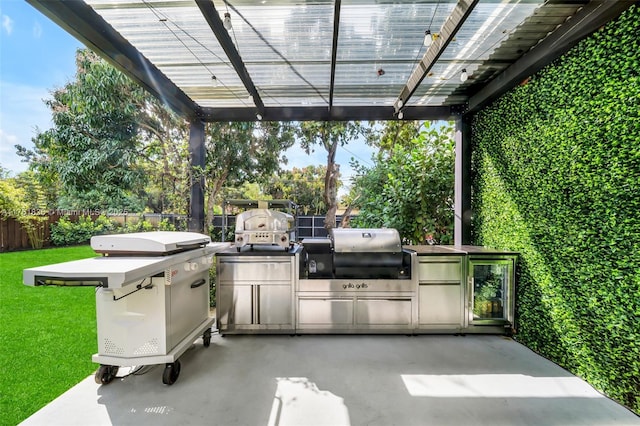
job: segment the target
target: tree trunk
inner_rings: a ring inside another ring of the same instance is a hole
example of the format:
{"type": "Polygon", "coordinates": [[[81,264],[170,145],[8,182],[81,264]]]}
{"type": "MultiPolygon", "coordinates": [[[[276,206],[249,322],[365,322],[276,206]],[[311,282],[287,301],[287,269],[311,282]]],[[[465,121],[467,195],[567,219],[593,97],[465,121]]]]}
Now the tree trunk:
{"type": "Polygon", "coordinates": [[[342,217],[341,226],[341,228],[350,228],[351,215],[354,205],[354,204],[358,199],[360,196],[359,194],[349,205],[345,211],[342,217]]]}
{"type": "MultiPolygon", "coordinates": [[[[339,174],[339,165],[335,163],[335,158],[338,145],[338,141],[329,141],[325,140],[325,146],[328,152],[327,159],[327,168],[325,176],[325,185],[323,197],[327,210],[324,222],[325,229],[329,230],[336,227],[337,197],[337,182],[339,174]]],[[[330,137],[325,134],[325,138],[330,137]]]]}

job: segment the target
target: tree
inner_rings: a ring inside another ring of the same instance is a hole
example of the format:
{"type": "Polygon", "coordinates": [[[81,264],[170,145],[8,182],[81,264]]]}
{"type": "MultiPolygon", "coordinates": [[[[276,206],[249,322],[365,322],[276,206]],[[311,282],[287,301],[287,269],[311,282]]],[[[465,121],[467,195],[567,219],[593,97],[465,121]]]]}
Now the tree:
{"type": "Polygon", "coordinates": [[[16,184],[15,179],[5,177],[0,179],[0,218],[11,217],[18,217],[27,213],[25,212],[29,207],[25,201],[26,195],[25,191],[16,184]]]}
{"type": "Polygon", "coordinates": [[[367,141],[368,144],[379,148],[378,154],[382,156],[388,155],[392,155],[396,147],[402,146],[406,146],[419,136],[421,131],[425,127],[425,122],[406,120],[395,120],[397,121],[373,122],[370,123],[370,127],[366,133],[367,141]]]}
{"type": "Polygon", "coordinates": [[[340,173],[339,166],[336,162],[336,154],[338,147],[342,146],[355,139],[359,136],[363,135],[363,128],[359,121],[353,122],[301,122],[298,131],[301,146],[307,153],[311,153],[316,145],[323,147],[327,153],[327,161],[324,182],[323,200],[326,207],[326,213],[324,225],[326,229],[331,229],[336,227],[336,215],[338,203],[337,197],[340,173]]]}
{"type": "Polygon", "coordinates": [[[143,172],[137,163],[138,147],[138,124],[144,111],[140,106],[144,103],[145,93],[142,89],[117,70],[87,49],[77,51],[76,59],[77,67],[76,79],[52,93],[53,98],[45,102],[52,112],[53,127],[37,135],[34,139],[35,150],[31,152],[17,146],[19,153],[31,161],[31,167],[38,171],[41,178],[46,179],[45,186],[59,184],[63,196],[59,201],[64,207],[88,209],[99,209],[119,207],[141,208],[139,197],[145,180],[143,172]]]}
{"type": "Polygon", "coordinates": [[[29,164],[36,179],[43,188],[55,188],[52,192],[45,192],[47,206],[71,209],[101,209],[187,213],[189,203],[189,182],[188,127],[186,122],[128,78],[89,50],[79,50],[76,55],[77,69],[75,80],[52,92],[52,99],[45,101],[52,113],[53,128],[36,134],[34,151],[16,145],[18,152],[29,164]]]}
{"type": "Polygon", "coordinates": [[[357,226],[370,227],[389,227],[398,229],[403,241],[418,244],[431,242],[440,243],[452,243],[454,183],[454,167],[455,155],[452,123],[440,127],[431,127],[420,132],[419,136],[408,143],[395,146],[393,150],[377,159],[373,167],[367,168],[356,164],[357,177],[352,188],[352,199],[357,197],[356,204],[360,211],[358,217],[353,220],[357,226]]]}
{"type": "Polygon", "coordinates": [[[318,215],[325,211],[325,206],[322,195],[324,191],[324,178],[326,174],[326,166],[315,166],[311,165],[303,168],[294,168],[290,170],[285,170],[277,174],[273,174],[266,185],[266,192],[275,199],[287,199],[295,202],[303,214],[318,215]]]}
{"type": "Polygon", "coordinates": [[[24,194],[23,200],[30,210],[48,210],[48,205],[47,200],[54,197],[54,195],[56,188],[43,188],[38,179],[36,173],[32,170],[28,170],[18,174],[14,179],[15,185],[19,188],[23,190],[24,194]]]}
{"type": "Polygon", "coordinates": [[[188,149],[189,127],[187,122],[172,112],[155,98],[150,97],[146,101],[145,114],[140,117],[139,129],[142,145],[140,152],[140,165],[147,177],[148,182],[145,189],[146,201],[146,208],[155,212],[168,212],[182,214],[187,214],[189,210],[190,186],[189,178],[191,171],[190,158],[188,149]]]}
{"type": "Polygon", "coordinates": [[[281,163],[286,163],[286,158],[281,154],[294,143],[293,128],[287,123],[257,121],[253,122],[208,123],[206,127],[206,165],[203,171],[205,179],[206,217],[206,222],[211,223],[216,205],[220,203],[219,196],[224,186],[230,186],[239,185],[245,182],[257,182],[270,175],[279,168],[281,163]]]}

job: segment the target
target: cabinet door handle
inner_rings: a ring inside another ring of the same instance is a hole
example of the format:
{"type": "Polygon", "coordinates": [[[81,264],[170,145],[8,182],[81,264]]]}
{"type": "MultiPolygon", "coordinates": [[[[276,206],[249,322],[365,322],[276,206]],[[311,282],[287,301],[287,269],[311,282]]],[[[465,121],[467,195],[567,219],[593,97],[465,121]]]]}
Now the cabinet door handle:
{"type": "Polygon", "coordinates": [[[255,287],[256,291],[256,302],[255,306],[256,312],[256,319],[255,324],[260,324],[260,313],[261,308],[260,303],[260,285],[256,285],[255,287]]]}
{"type": "Polygon", "coordinates": [[[197,288],[207,283],[205,279],[202,279],[197,281],[193,283],[192,283],[190,287],[193,289],[197,288]]]}

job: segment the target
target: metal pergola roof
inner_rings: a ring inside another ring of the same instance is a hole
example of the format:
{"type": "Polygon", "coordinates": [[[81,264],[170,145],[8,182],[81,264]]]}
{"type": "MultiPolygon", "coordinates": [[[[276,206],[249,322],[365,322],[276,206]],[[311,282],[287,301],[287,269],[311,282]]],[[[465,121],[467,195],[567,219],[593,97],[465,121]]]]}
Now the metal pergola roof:
{"type": "Polygon", "coordinates": [[[411,1],[369,0],[70,0],[64,1],[32,0],[27,1],[100,55],[107,59],[176,111],[192,120],[208,121],[299,120],[342,120],[445,119],[476,111],[570,49],[575,44],[624,11],[636,1],[592,0],[415,0],[411,1]],[[425,31],[437,37],[428,37],[432,44],[425,46],[425,31]],[[469,78],[464,82],[460,77],[464,69],[469,78]],[[228,13],[231,25],[224,23],[228,13]]]}

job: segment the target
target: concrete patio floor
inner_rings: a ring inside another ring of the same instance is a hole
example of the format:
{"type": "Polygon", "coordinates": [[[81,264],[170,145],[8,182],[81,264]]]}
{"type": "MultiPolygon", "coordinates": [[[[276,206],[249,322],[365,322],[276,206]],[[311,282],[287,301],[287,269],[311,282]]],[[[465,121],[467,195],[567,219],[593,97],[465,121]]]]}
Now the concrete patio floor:
{"type": "Polygon", "coordinates": [[[108,385],[98,386],[91,376],[24,421],[23,425],[288,425],[304,426],[319,425],[536,425],[640,425],[640,417],[595,391],[591,386],[511,339],[499,336],[442,336],[438,335],[408,336],[317,336],[214,336],[210,347],[204,348],[200,339],[181,358],[182,370],[176,383],[170,387],[162,384],[163,366],[155,366],[144,374],[118,378],[108,385]]]}

